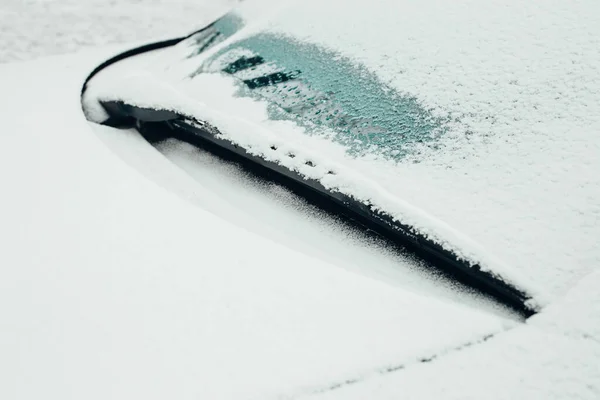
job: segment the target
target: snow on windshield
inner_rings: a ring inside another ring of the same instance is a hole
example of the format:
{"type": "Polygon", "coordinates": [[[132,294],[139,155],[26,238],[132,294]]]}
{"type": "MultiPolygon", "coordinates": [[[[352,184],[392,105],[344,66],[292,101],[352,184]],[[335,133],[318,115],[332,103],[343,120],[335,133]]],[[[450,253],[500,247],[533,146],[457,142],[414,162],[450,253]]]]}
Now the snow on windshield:
{"type": "Polygon", "coordinates": [[[199,56],[188,58],[190,44],[175,49],[159,65],[100,90],[96,97],[107,99],[125,99],[149,106],[173,109],[218,127],[224,136],[263,157],[286,166],[387,213],[464,258],[477,263],[532,293],[539,303],[558,294],[600,262],[600,213],[599,196],[600,145],[596,139],[600,124],[600,73],[600,22],[597,2],[589,1],[570,3],[472,2],[464,0],[450,3],[430,0],[417,3],[380,0],[348,4],[335,1],[324,3],[310,0],[283,4],[271,17],[245,18],[246,27],[199,56]],[[288,89],[294,96],[281,96],[288,89]]]}
{"type": "Polygon", "coordinates": [[[444,120],[435,117],[420,105],[415,98],[400,93],[392,87],[384,84],[371,72],[362,66],[353,64],[351,60],[323,47],[301,42],[286,36],[270,34],[257,34],[226,46],[210,57],[191,75],[223,71],[239,79],[239,96],[247,96],[269,101],[269,118],[292,120],[306,128],[307,133],[325,135],[345,146],[352,155],[376,154],[397,159],[411,151],[411,145],[433,141],[443,133],[444,120]]]}

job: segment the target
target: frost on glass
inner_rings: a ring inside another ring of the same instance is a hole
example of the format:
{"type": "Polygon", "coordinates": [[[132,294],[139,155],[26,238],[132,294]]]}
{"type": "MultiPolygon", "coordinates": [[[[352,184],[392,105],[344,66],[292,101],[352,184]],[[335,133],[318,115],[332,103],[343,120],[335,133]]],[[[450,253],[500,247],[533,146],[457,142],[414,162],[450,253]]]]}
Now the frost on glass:
{"type": "Polygon", "coordinates": [[[305,127],[310,134],[328,135],[332,139],[346,146],[351,154],[361,155],[372,154],[398,159],[409,153],[418,144],[433,145],[438,137],[444,133],[445,120],[434,116],[413,97],[400,93],[382,82],[371,72],[364,67],[334,52],[313,44],[302,43],[288,37],[271,34],[258,34],[226,46],[208,59],[192,76],[207,72],[220,72],[231,75],[238,79],[240,88],[238,95],[257,98],[268,101],[270,118],[292,120],[305,127]]]}

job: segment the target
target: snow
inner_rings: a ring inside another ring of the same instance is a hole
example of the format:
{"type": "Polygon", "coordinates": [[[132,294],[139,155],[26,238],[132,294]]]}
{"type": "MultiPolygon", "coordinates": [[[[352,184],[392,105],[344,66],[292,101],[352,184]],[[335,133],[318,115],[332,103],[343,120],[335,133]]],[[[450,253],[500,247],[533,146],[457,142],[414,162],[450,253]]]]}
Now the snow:
{"type": "MultiPolygon", "coordinates": [[[[263,102],[235,96],[236,86],[231,78],[213,74],[200,75],[191,82],[187,80],[164,81],[152,72],[157,66],[164,67],[161,61],[170,60],[173,50],[165,50],[146,55],[142,58],[103,71],[88,84],[83,103],[87,118],[101,123],[107,117],[99,102],[120,100],[143,107],[175,111],[184,115],[197,118],[219,128],[224,137],[245,148],[251,153],[299,172],[310,178],[318,180],[327,188],[347,194],[385,211],[404,223],[415,227],[419,232],[441,244],[459,257],[480,265],[484,270],[491,271],[505,281],[520,289],[531,297],[530,307],[535,309],[547,302],[544,290],[495,257],[473,240],[447,224],[422,210],[418,205],[409,203],[398,197],[394,197],[387,189],[365,175],[356,160],[345,153],[342,146],[320,137],[306,135],[303,129],[288,121],[273,121],[268,118],[267,107],[263,102]],[[314,166],[305,165],[309,159],[314,166]]],[[[366,164],[366,171],[374,166],[366,164]]]]}
{"type": "Polygon", "coordinates": [[[600,371],[597,361],[600,357],[600,313],[597,288],[600,283],[600,274],[596,272],[585,277],[560,300],[529,320],[527,324],[498,335],[482,343],[444,356],[434,362],[409,364],[405,369],[319,395],[303,397],[314,399],[362,399],[366,398],[393,399],[400,397],[408,399],[436,398],[453,399],[512,399],[516,398],[539,399],[597,399],[600,395],[600,371]]]}
{"type": "Polygon", "coordinates": [[[539,307],[547,304],[600,264],[600,209],[596,200],[600,192],[600,146],[596,139],[600,124],[600,117],[593,110],[600,108],[600,59],[597,50],[600,39],[598,3],[593,1],[533,3],[524,8],[519,1],[485,2],[428,0],[420,3],[379,0],[351,3],[305,1],[285,3],[274,17],[255,23],[248,17],[248,27],[196,59],[172,65],[187,49],[174,50],[157,64],[109,84],[104,81],[94,96],[105,99],[122,98],[141,105],[160,105],[209,121],[234,142],[251,147],[251,151],[320,180],[327,187],[351,195],[391,214],[470,262],[477,263],[527,292],[539,307]],[[234,81],[206,74],[182,81],[206,59],[224,46],[259,32],[281,33],[329,48],[366,66],[386,84],[417,99],[428,110],[450,120],[447,133],[439,143],[441,150],[423,147],[420,152],[396,164],[372,157],[355,159],[344,154],[343,148],[303,133],[302,129],[289,123],[267,120],[265,104],[237,97],[234,81]],[[274,142],[283,145],[281,153],[268,150],[274,142]],[[354,29],[377,21],[378,29],[354,29]],[[317,168],[305,167],[304,160],[310,159],[317,168]],[[290,151],[300,156],[292,160],[285,156],[290,151]],[[335,177],[326,173],[335,169],[335,177]],[[345,18],[338,18],[342,9],[345,18]]]}
{"type": "Polygon", "coordinates": [[[445,301],[456,302],[504,317],[516,318],[509,310],[455,282],[437,274],[421,262],[409,256],[390,249],[389,245],[314,208],[279,186],[256,180],[235,165],[223,162],[207,153],[182,142],[171,140],[158,144],[156,149],[147,145],[137,132],[108,129],[93,125],[98,136],[111,150],[131,166],[162,187],[197,206],[240,227],[269,238],[289,248],[328,262],[337,267],[398,287],[428,296],[434,296],[445,301]],[[157,150],[166,158],[158,157],[157,150]]]}
{"type": "Polygon", "coordinates": [[[444,142],[444,151],[428,151],[416,156],[418,163],[405,162],[393,170],[380,165],[360,169],[397,196],[435,216],[479,243],[486,250],[520,273],[526,280],[544,288],[550,297],[561,293],[600,264],[600,207],[596,200],[600,193],[600,144],[597,140],[600,124],[600,83],[600,4],[592,0],[523,3],[517,0],[499,2],[462,0],[449,2],[440,0],[410,1],[378,0],[344,4],[344,15],[353,23],[341,23],[339,2],[295,2],[267,28],[327,46],[360,61],[393,87],[416,98],[427,108],[456,121],[444,142]],[[355,29],[373,22],[377,21],[377,29],[355,29]]]}
{"type": "MultiPolygon", "coordinates": [[[[0,211],[0,355],[0,399],[61,398],[293,398],[596,399],[600,397],[600,332],[597,260],[596,167],[593,113],[576,114],[582,124],[569,141],[559,139],[560,130],[575,126],[565,110],[563,125],[544,127],[550,140],[540,141],[523,131],[503,147],[501,138],[492,137],[485,156],[474,157],[467,146],[457,153],[439,153],[439,165],[432,158],[398,166],[404,186],[401,198],[480,242],[486,251],[508,259],[510,267],[551,292],[548,306],[525,323],[439,278],[425,273],[417,261],[382,250],[381,244],[326,217],[279,188],[251,181],[238,169],[174,140],[153,148],[132,131],[119,131],[87,123],[81,113],[79,93],[84,77],[100,62],[132,45],[120,45],[71,55],[0,65],[0,116],[3,122],[0,170],[3,193],[0,211]],[[507,174],[500,153],[518,168],[520,152],[542,144],[550,162],[536,151],[522,176],[507,174]],[[538,207],[517,208],[523,198],[536,200],[538,207]],[[575,157],[580,161],[575,172],[567,168],[575,157]],[[530,184],[531,175],[545,179],[537,185],[530,184]],[[441,168],[450,158],[452,170],[441,168]]],[[[68,28],[58,1],[4,2],[0,15],[0,30],[14,41],[0,51],[6,58],[29,58],[68,50],[72,39],[53,38],[41,46],[36,30],[22,28],[26,21],[42,22],[43,32],[57,33],[68,28]]],[[[110,17],[110,24],[90,25],[91,6],[66,1],[88,24],[77,28],[101,44],[131,36],[127,29],[138,29],[110,17]]],[[[164,4],[154,1],[147,15],[161,16],[174,30],[185,27],[170,20],[164,4]]],[[[97,11],[106,15],[133,10],[134,0],[97,11]]],[[[244,117],[260,115],[261,106],[249,101],[237,109],[244,117]]],[[[301,157],[319,157],[305,141],[296,149],[301,157]]],[[[582,2],[573,2],[571,9],[560,10],[565,19],[581,11],[582,2]]],[[[250,120],[267,136],[273,128],[270,122],[250,120]]],[[[591,107],[598,93],[593,75],[588,82],[591,107]]],[[[323,144],[335,162],[345,156],[336,147],[323,144]]],[[[597,13],[580,14],[582,30],[597,13]]],[[[222,108],[231,100],[207,93],[222,108]]],[[[435,7],[464,7],[465,2],[439,3],[435,7]]],[[[293,137],[297,127],[288,126],[280,131],[293,137]]],[[[497,9],[489,8],[489,19],[504,15],[497,9]]],[[[319,3],[324,13],[331,12],[329,3],[319,3]]],[[[226,86],[230,83],[216,79],[212,84],[226,86]]],[[[435,100],[435,90],[422,92],[435,100]]],[[[468,6],[481,12],[479,2],[468,6]]],[[[455,10],[444,15],[459,18],[455,10]]],[[[325,155],[317,164],[328,165],[325,155]]]]}
{"type": "MultiPolygon", "coordinates": [[[[5,197],[0,217],[3,222],[0,239],[4,245],[0,289],[2,398],[115,398],[274,398],[312,393],[346,381],[371,376],[396,365],[452,349],[502,331],[519,323],[457,302],[384,283],[347,270],[217,216],[144,177],[102,143],[82,115],[79,102],[79,88],[87,72],[116,49],[109,49],[24,63],[10,63],[0,67],[0,86],[12,89],[0,101],[5,129],[0,158],[5,197]]],[[[150,166],[165,159],[145,143],[130,136],[122,141],[122,152],[134,153],[150,166]],[[148,152],[137,152],[145,144],[148,152]]],[[[197,184],[198,196],[211,191],[197,184]]]]}
{"type": "Polygon", "coordinates": [[[0,50],[0,63],[18,60],[28,60],[44,56],[68,53],[85,48],[115,43],[149,41],[159,38],[169,38],[183,36],[206,25],[238,3],[237,0],[201,1],[173,0],[4,0],[0,8],[0,35],[3,44],[0,50]]]}
{"type": "Polygon", "coordinates": [[[314,399],[396,399],[400,397],[407,399],[439,398],[450,399],[512,399],[516,398],[539,399],[597,399],[600,393],[597,360],[600,355],[600,345],[588,340],[574,340],[528,327],[504,334],[482,343],[445,356],[432,362],[409,365],[403,370],[370,380],[341,388],[321,395],[304,397],[314,399]]]}

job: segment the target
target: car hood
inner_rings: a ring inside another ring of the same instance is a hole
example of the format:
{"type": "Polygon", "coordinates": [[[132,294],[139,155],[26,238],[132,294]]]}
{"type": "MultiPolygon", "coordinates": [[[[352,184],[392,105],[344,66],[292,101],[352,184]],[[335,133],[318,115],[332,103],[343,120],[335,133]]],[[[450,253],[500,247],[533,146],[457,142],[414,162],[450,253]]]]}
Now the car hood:
{"type": "MultiPolygon", "coordinates": [[[[321,257],[309,256],[224,220],[154,183],[105,146],[80,113],[79,90],[87,72],[108,56],[110,50],[0,66],[0,86],[7,89],[0,97],[5,131],[0,160],[5,204],[2,208],[3,274],[0,287],[2,373],[7,383],[0,388],[3,398],[105,398],[110,397],[177,398],[386,397],[404,393],[409,397],[521,397],[529,395],[594,398],[597,379],[598,326],[595,293],[597,275],[590,275],[567,294],[524,324],[406,289],[401,290],[335,267],[321,257]],[[523,379],[522,371],[529,371],[534,379],[523,379]]],[[[162,157],[136,135],[107,128],[103,131],[131,157],[140,157],[145,166],[157,164],[162,157]]],[[[172,173],[164,179],[171,182],[179,175],[172,173]]]]}
{"type": "MultiPolygon", "coordinates": [[[[2,154],[2,181],[7,194],[2,212],[3,274],[0,287],[2,373],[8,383],[0,389],[1,397],[15,399],[40,397],[85,398],[260,398],[307,395],[387,371],[501,332],[521,322],[404,287],[400,288],[339,268],[326,255],[319,257],[276,240],[277,232],[265,235],[232,223],[184,196],[210,197],[213,190],[194,184],[192,190],[176,193],[155,182],[161,179],[185,188],[184,173],[171,165],[136,133],[89,125],[80,110],[79,90],[86,73],[108,53],[100,51],[0,66],[1,87],[13,88],[1,97],[6,132],[2,154]],[[136,159],[150,168],[152,180],[131,165],[136,159]],[[120,148],[120,158],[102,142],[120,148]]],[[[213,205],[227,201],[214,198],[213,205]]]]}

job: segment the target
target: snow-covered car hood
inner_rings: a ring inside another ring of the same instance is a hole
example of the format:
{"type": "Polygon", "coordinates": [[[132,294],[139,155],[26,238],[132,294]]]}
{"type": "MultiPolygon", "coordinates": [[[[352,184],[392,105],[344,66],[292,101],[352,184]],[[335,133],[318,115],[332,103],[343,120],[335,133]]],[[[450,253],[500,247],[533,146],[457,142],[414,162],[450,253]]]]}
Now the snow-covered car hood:
{"type": "Polygon", "coordinates": [[[465,259],[477,264],[527,293],[541,307],[600,264],[600,206],[596,199],[600,191],[600,146],[598,141],[600,97],[599,11],[596,1],[521,4],[517,1],[492,2],[378,1],[342,2],[292,1],[274,5],[269,1],[248,2],[215,25],[219,35],[197,34],[129,72],[91,81],[86,100],[88,117],[102,122],[103,110],[94,105],[94,100],[118,100],[141,106],[175,111],[215,125],[225,137],[263,157],[296,170],[333,190],[348,194],[410,226],[465,259]],[[303,97],[328,94],[324,102],[331,102],[350,117],[333,119],[344,124],[352,117],[347,104],[368,104],[357,111],[367,113],[356,129],[340,134],[339,124],[321,123],[321,119],[279,103],[273,112],[273,93],[250,94],[235,71],[227,71],[236,59],[259,56],[268,59],[278,56],[262,67],[307,75],[308,91],[296,84],[285,89],[303,97]],[[399,126],[407,131],[400,139],[388,140],[399,126]],[[395,112],[413,117],[397,122],[387,114],[395,112]],[[311,131],[310,126],[324,124],[324,131],[311,131]],[[317,78],[328,81],[320,86],[314,83],[317,78]],[[275,143],[280,152],[270,151],[275,143]]]}
{"type": "Polygon", "coordinates": [[[298,250],[278,237],[283,232],[261,233],[261,226],[251,230],[222,218],[217,210],[197,206],[191,199],[199,197],[223,208],[228,201],[214,196],[220,191],[195,184],[183,196],[155,183],[161,178],[185,191],[185,177],[137,134],[96,126],[97,131],[84,119],[79,106],[79,87],[89,69],[108,53],[103,51],[0,66],[0,85],[16,89],[0,99],[6,128],[2,150],[2,180],[6,195],[0,212],[3,223],[0,292],[0,368],[4,383],[0,387],[0,397],[9,399],[54,398],[193,398],[246,399],[310,396],[410,365],[487,338],[523,323],[517,320],[436,296],[434,291],[422,292],[417,286],[400,288],[337,267],[331,255],[315,256],[314,250],[298,250]],[[136,158],[146,165],[152,180],[130,165],[136,158]],[[120,158],[102,143],[119,146],[120,158]]]}
{"type": "MultiPolygon", "coordinates": [[[[53,398],[216,398],[220,399],[263,398],[495,398],[572,398],[597,399],[599,391],[597,361],[600,356],[598,272],[591,272],[563,293],[557,292],[546,308],[526,321],[515,320],[409,287],[399,288],[339,268],[331,255],[299,251],[277,240],[280,234],[265,235],[231,223],[214,212],[197,206],[186,197],[210,197],[215,188],[196,185],[184,193],[174,193],[162,184],[184,181],[179,170],[169,169],[160,154],[133,133],[101,128],[96,133],[80,113],[79,90],[87,73],[111,54],[109,50],[0,66],[0,107],[4,124],[0,174],[5,194],[0,212],[2,242],[0,292],[0,370],[3,378],[0,397],[10,399],[53,398]],[[129,164],[136,158],[153,172],[152,180],[129,164]],[[103,141],[126,153],[118,157],[103,141]]],[[[545,247],[546,251],[561,254],[556,248],[545,247]]]]}

